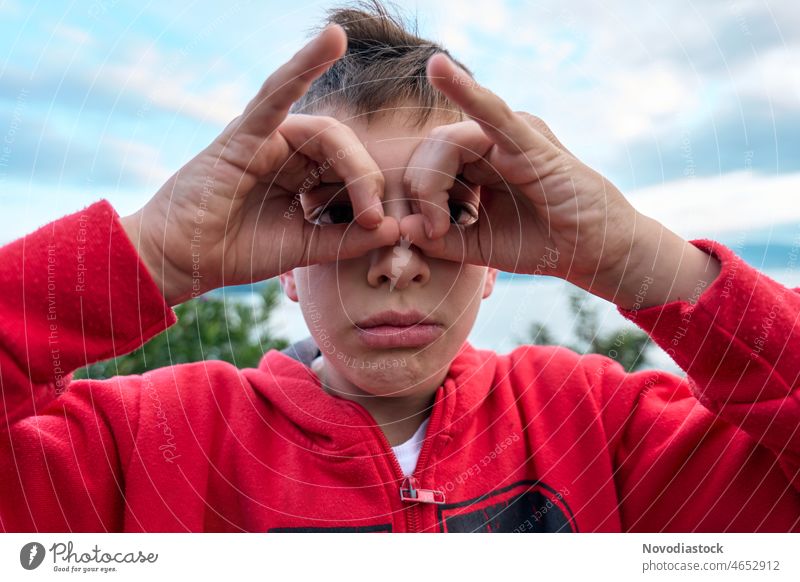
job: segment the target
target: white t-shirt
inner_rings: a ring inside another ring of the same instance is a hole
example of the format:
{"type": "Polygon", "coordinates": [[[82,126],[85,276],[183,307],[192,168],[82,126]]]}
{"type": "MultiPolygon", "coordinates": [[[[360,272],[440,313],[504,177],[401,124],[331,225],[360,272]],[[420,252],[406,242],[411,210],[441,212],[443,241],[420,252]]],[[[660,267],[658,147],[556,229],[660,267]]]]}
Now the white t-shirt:
{"type": "Polygon", "coordinates": [[[423,444],[425,433],[430,417],[428,417],[423,422],[411,438],[404,442],[392,448],[396,456],[403,471],[404,475],[409,476],[414,471],[423,444]]]}

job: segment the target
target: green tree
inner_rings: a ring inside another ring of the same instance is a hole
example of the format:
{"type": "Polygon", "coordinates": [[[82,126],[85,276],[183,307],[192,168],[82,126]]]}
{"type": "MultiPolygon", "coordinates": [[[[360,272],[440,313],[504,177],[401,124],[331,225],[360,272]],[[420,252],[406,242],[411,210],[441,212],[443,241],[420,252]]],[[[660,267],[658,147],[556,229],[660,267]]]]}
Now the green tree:
{"type": "Polygon", "coordinates": [[[149,370],[176,364],[208,360],[223,360],[242,368],[256,366],[264,353],[270,349],[282,349],[288,345],[287,340],[272,336],[268,326],[269,316],[279,300],[280,286],[273,280],[259,286],[252,303],[233,298],[225,298],[219,294],[211,294],[194,299],[176,307],[177,323],[133,352],[82,368],[75,373],[75,378],[107,378],[117,375],[140,374],[149,370]]]}
{"type": "MultiPolygon", "coordinates": [[[[641,330],[628,326],[600,334],[597,309],[586,302],[587,292],[576,288],[569,293],[568,299],[571,311],[575,317],[575,338],[564,346],[580,354],[594,353],[604,355],[620,363],[626,371],[631,372],[645,367],[651,364],[646,353],[651,343],[649,336],[641,330]]],[[[538,345],[552,345],[556,343],[554,336],[546,325],[540,322],[533,322],[530,327],[529,336],[526,342],[538,345]]]]}

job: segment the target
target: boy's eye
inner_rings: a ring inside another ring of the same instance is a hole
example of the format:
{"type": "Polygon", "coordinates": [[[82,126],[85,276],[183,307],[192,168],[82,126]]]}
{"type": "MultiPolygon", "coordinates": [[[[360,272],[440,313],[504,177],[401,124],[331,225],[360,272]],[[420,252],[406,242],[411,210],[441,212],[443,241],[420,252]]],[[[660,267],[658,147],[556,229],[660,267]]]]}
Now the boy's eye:
{"type": "MultiPolygon", "coordinates": [[[[308,220],[312,223],[317,225],[346,224],[351,223],[354,219],[354,215],[352,205],[348,202],[331,202],[331,203],[320,207],[312,213],[308,220]]],[[[462,226],[467,226],[474,223],[478,218],[478,213],[472,204],[466,202],[450,199],[448,203],[450,215],[450,223],[462,226]]]]}
{"type": "Polygon", "coordinates": [[[449,199],[448,204],[451,224],[455,224],[461,226],[467,226],[473,224],[478,218],[478,213],[472,204],[457,200],[449,199]]]}
{"type": "Polygon", "coordinates": [[[312,223],[317,225],[348,224],[354,220],[353,210],[351,204],[347,202],[334,202],[320,207],[307,219],[312,223]]]}

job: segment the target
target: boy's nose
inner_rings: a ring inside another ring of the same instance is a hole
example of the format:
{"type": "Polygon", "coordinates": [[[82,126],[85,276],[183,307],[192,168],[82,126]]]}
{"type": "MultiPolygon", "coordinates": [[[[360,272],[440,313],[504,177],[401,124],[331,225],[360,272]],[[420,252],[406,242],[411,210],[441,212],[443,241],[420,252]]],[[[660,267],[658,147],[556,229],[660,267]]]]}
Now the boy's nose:
{"type": "MultiPolygon", "coordinates": [[[[370,264],[367,276],[369,285],[377,288],[385,285],[389,291],[406,289],[413,284],[425,285],[429,281],[431,274],[427,257],[406,239],[402,239],[391,247],[384,247],[371,251],[369,255],[370,264]]],[[[395,218],[398,222],[404,217],[413,213],[411,202],[402,185],[403,168],[397,168],[385,172],[386,184],[383,206],[385,215],[395,218]]]]}
{"type": "Polygon", "coordinates": [[[387,186],[385,192],[383,203],[384,215],[391,216],[399,222],[404,217],[413,213],[411,203],[411,199],[406,195],[401,186],[395,184],[387,181],[387,186]]]}
{"type": "MultiPolygon", "coordinates": [[[[385,285],[389,291],[406,289],[414,283],[422,285],[426,284],[430,278],[430,270],[426,256],[410,244],[410,240],[402,239],[392,247],[385,247],[373,250],[370,254],[370,265],[367,276],[369,285],[377,288],[385,285]]],[[[387,182],[383,204],[385,215],[395,218],[398,222],[404,217],[413,213],[410,199],[404,192],[401,181],[402,173],[397,169],[394,173],[387,171],[387,182]]]]}
{"type": "Polygon", "coordinates": [[[424,285],[429,281],[431,273],[426,257],[406,239],[402,239],[392,247],[384,247],[370,251],[370,264],[367,275],[368,284],[376,289],[384,285],[389,291],[406,289],[413,284],[424,285]]]}

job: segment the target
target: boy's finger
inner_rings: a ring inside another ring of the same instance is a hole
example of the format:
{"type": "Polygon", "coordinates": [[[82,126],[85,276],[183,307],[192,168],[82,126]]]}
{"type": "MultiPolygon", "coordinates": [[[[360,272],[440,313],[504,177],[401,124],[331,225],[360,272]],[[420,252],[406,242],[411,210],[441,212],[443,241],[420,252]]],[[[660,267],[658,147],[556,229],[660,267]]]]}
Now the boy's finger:
{"type": "Polygon", "coordinates": [[[374,228],[381,223],[384,215],[382,204],[385,180],[382,172],[353,131],[342,123],[331,117],[307,115],[290,115],[279,129],[280,133],[294,150],[313,160],[319,164],[321,170],[334,172],[345,183],[353,208],[356,221],[365,228],[374,228]]]}
{"type": "Polygon", "coordinates": [[[574,154],[563,145],[551,129],[542,119],[524,111],[516,111],[515,114],[519,116],[539,133],[554,145],[568,154],[575,158],[574,154]]]}
{"type": "Polygon", "coordinates": [[[426,233],[429,238],[437,238],[443,236],[450,226],[449,193],[454,186],[456,178],[465,164],[474,162],[486,154],[492,146],[491,141],[476,122],[471,120],[437,127],[417,146],[410,159],[404,175],[404,183],[408,196],[416,202],[425,219],[426,233]]]}
{"type": "Polygon", "coordinates": [[[444,54],[438,52],[427,61],[427,72],[430,82],[456,104],[462,108],[464,112],[480,124],[483,129],[497,145],[510,153],[540,151],[555,147],[548,140],[512,111],[502,99],[487,89],[481,86],[444,54]]]}
{"type": "Polygon", "coordinates": [[[266,80],[257,94],[246,107],[236,130],[266,137],[274,131],[285,118],[291,105],[305,94],[313,81],[322,74],[345,53],[347,44],[346,33],[339,25],[330,25],[308,43],[287,62],[278,69],[266,80]]]}
{"type": "Polygon", "coordinates": [[[475,225],[464,227],[451,227],[442,237],[430,239],[426,234],[423,216],[415,213],[402,218],[400,222],[400,236],[407,239],[424,253],[430,257],[468,264],[487,265],[486,259],[482,254],[480,246],[478,229],[475,225]]]}
{"type": "Polygon", "coordinates": [[[349,259],[361,256],[373,249],[393,245],[399,240],[399,225],[393,217],[388,217],[375,229],[366,229],[355,223],[318,226],[308,223],[304,224],[305,253],[300,266],[349,259]]]}

